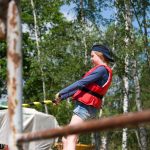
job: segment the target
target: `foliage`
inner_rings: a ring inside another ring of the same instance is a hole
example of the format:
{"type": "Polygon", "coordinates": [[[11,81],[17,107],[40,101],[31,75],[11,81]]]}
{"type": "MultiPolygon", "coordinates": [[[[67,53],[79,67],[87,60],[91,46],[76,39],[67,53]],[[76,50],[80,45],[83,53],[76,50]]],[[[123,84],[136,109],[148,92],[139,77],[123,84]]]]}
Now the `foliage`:
{"type": "Polygon", "coordinates": [[[8,93],[6,91],[7,80],[6,77],[7,76],[6,65],[6,52],[7,54],[6,47],[6,43],[5,42],[1,42],[0,45],[0,95],[8,93]]]}

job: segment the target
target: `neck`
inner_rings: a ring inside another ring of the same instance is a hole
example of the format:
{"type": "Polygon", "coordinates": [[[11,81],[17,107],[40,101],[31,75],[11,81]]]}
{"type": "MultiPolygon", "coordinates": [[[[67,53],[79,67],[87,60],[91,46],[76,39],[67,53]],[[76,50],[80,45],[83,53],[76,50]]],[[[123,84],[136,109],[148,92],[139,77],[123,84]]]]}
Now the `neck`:
{"type": "Polygon", "coordinates": [[[101,61],[98,65],[109,65],[105,62],[101,61]]]}
{"type": "Polygon", "coordinates": [[[101,63],[93,65],[93,67],[100,65],[103,65],[108,66],[108,64],[106,63],[101,63]]]}

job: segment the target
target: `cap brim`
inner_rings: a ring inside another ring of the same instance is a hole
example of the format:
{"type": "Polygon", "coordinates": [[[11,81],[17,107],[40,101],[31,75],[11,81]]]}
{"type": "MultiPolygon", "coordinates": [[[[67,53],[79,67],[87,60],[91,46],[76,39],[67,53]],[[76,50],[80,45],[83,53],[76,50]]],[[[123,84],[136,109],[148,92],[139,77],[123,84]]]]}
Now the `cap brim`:
{"type": "Polygon", "coordinates": [[[104,54],[103,54],[110,62],[114,62],[114,61],[111,57],[110,55],[104,54]]]}

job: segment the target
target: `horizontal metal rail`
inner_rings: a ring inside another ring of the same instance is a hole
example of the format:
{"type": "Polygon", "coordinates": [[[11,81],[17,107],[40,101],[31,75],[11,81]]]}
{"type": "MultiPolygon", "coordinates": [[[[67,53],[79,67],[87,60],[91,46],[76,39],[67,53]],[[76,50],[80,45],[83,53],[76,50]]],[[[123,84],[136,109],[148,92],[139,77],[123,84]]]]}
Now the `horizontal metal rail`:
{"type": "Polygon", "coordinates": [[[150,122],[150,110],[146,110],[141,112],[128,113],[121,115],[105,118],[98,119],[96,120],[92,120],[81,123],[77,125],[69,125],[64,127],[51,129],[42,131],[27,133],[18,135],[17,139],[17,143],[19,144],[23,142],[27,142],[32,141],[44,139],[54,138],[68,135],[73,134],[77,134],[82,133],[95,131],[99,130],[101,131],[114,129],[119,128],[131,127],[135,127],[139,125],[141,123],[145,123],[150,122]]]}

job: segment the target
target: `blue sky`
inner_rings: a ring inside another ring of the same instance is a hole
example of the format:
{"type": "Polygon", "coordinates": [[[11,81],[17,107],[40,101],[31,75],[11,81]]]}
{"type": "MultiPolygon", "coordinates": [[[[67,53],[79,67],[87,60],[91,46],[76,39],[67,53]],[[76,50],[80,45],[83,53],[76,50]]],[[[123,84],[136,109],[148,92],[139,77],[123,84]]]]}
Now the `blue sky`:
{"type": "MultiPolygon", "coordinates": [[[[60,10],[68,20],[72,20],[76,18],[76,14],[75,13],[74,8],[76,5],[72,3],[70,4],[72,5],[63,5],[60,10]]],[[[102,13],[103,16],[107,18],[110,18],[113,14],[114,16],[114,12],[113,9],[108,8],[110,9],[105,9],[102,13]]]]}
{"type": "MultiPolygon", "coordinates": [[[[70,5],[63,5],[60,10],[68,20],[74,20],[76,17],[75,11],[74,10],[75,4],[71,3],[70,5]]],[[[107,9],[103,10],[102,14],[105,18],[109,19],[110,18],[114,18],[115,10],[112,8],[107,9]]],[[[139,28],[139,26],[136,20],[133,22],[133,26],[136,28],[139,28]]],[[[149,33],[148,34],[150,37],[150,27],[148,30],[149,33]]]]}
{"type": "Polygon", "coordinates": [[[72,3],[71,5],[63,5],[60,10],[68,20],[72,20],[76,18],[76,15],[74,10],[75,4],[72,3]]]}

